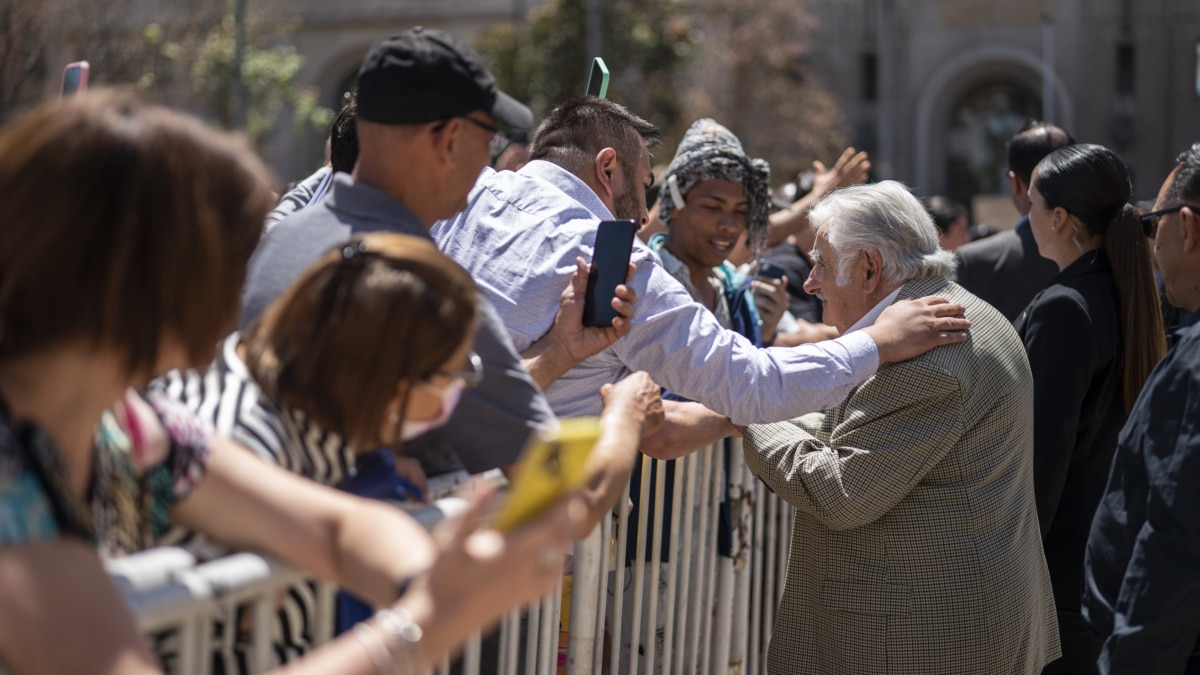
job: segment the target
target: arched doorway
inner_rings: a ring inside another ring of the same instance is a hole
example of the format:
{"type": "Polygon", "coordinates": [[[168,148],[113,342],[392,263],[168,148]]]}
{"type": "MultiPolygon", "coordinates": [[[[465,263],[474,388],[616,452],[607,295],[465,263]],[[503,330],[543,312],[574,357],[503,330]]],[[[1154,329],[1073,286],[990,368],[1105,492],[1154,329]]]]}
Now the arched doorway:
{"type": "MultiPolygon", "coordinates": [[[[925,79],[915,97],[915,186],[925,194],[945,194],[950,192],[948,137],[954,124],[955,112],[976,91],[995,85],[1024,92],[1023,98],[1039,102],[1043,84],[1043,76],[1048,76],[1052,90],[1056,93],[1055,118],[1051,121],[1067,129],[1072,128],[1074,117],[1074,101],[1055,74],[1045,72],[1039,54],[1031,51],[1006,46],[983,45],[950,56],[925,79]]],[[[1004,164],[1002,160],[994,169],[1002,178],[1004,164]]],[[[1032,112],[1031,117],[1041,118],[1040,104],[1032,112]]],[[[968,134],[960,135],[966,147],[971,145],[968,134]]]]}
{"type": "Polygon", "coordinates": [[[1040,96],[1023,82],[1005,78],[985,81],[966,89],[951,106],[949,111],[945,153],[946,193],[968,204],[975,195],[1008,194],[1008,181],[1006,175],[1006,142],[1030,120],[1039,118],[1042,108],[1040,96]]]}

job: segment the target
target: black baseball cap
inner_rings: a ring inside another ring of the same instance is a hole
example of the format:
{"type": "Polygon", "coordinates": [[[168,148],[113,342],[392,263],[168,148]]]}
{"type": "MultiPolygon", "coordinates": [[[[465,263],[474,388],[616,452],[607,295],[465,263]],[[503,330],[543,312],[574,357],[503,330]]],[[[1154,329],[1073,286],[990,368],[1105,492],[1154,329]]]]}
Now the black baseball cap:
{"type": "Polygon", "coordinates": [[[494,80],[476,51],[450,34],[438,30],[415,27],[401,34],[382,39],[374,45],[364,60],[358,75],[358,117],[367,121],[385,124],[420,124],[462,115],[474,110],[485,110],[510,132],[529,131],[533,125],[533,115],[529,108],[496,88],[494,80]]]}

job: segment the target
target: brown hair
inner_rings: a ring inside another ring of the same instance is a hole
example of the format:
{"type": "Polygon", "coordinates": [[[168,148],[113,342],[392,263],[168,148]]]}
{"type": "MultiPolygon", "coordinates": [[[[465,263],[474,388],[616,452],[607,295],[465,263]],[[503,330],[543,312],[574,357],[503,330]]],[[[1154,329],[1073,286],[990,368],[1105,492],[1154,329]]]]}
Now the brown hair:
{"type": "Polygon", "coordinates": [[[280,405],[297,408],[327,430],[337,433],[356,448],[377,448],[385,410],[401,380],[422,380],[434,374],[449,359],[473,330],[476,313],[476,287],[467,272],[437,250],[431,242],[417,237],[386,233],[361,235],[323,256],[245,332],[246,363],[258,384],[280,405]]]}
{"type": "Polygon", "coordinates": [[[179,339],[194,365],[211,360],[220,337],[234,326],[246,264],[259,239],[264,215],[272,205],[268,171],[241,140],[210,128],[194,118],[143,101],[131,93],[99,90],[42,106],[0,132],[0,289],[0,359],[10,359],[78,338],[121,352],[127,372],[149,374],[157,361],[163,335],[179,339]]]}
{"type": "Polygon", "coordinates": [[[535,132],[530,148],[530,160],[547,160],[582,178],[602,148],[613,147],[621,161],[626,182],[633,185],[641,185],[641,179],[637,174],[637,163],[642,143],[649,150],[655,148],[661,141],[661,134],[655,125],[640,118],[619,104],[592,96],[584,96],[568,100],[550,111],[535,132]]]}
{"type": "Polygon", "coordinates": [[[1166,345],[1159,297],[1152,270],[1150,249],[1143,233],[1137,208],[1128,202],[1132,193],[1132,182],[1126,165],[1115,152],[1101,145],[1080,144],[1063,147],[1046,156],[1037,166],[1038,177],[1033,189],[1040,191],[1050,209],[1061,207],[1080,220],[1091,234],[1102,237],[1104,252],[1110,262],[1117,291],[1123,348],[1122,361],[1123,400],[1126,412],[1130,411],[1151,371],[1165,353],[1166,345]]]}

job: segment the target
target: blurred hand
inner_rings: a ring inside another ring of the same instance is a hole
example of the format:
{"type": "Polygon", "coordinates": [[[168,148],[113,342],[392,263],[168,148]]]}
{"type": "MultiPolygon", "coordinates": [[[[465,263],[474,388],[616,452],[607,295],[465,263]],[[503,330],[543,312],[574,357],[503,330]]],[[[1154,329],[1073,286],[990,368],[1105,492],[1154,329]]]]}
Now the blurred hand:
{"type": "Polygon", "coordinates": [[[824,164],[819,161],[813,161],[813,169],[815,174],[812,193],[816,198],[820,198],[829,192],[839,188],[862,184],[867,180],[871,166],[867,152],[856,152],[852,146],[844,150],[832,169],[827,169],[824,164]]]}
{"type": "Polygon", "coordinates": [[[621,419],[633,419],[642,418],[641,435],[646,436],[654,434],[662,427],[664,416],[661,389],[645,371],[637,371],[615,384],[605,384],[600,391],[604,406],[603,416],[614,415],[621,419]]]}
{"type": "Polygon", "coordinates": [[[422,502],[428,502],[428,484],[427,477],[419,461],[414,458],[404,456],[400,456],[393,454],[394,472],[403,479],[411,484],[421,492],[422,502]]]}
{"type": "Polygon", "coordinates": [[[788,307],[787,276],[776,279],[757,278],[752,283],[751,288],[762,323],[762,338],[765,344],[769,344],[774,341],[779,321],[788,307]]]}
{"type": "Polygon", "coordinates": [[[879,353],[880,364],[902,361],[918,356],[936,347],[965,341],[971,322],[964,317],[965,307],[959,304],[953,304],[944,298],[931,296],[914,300],[902,300],[886,308],[874,325],[863,329],[876,343],[879,353]]]}
{"type": "Polygon", "coordinates": [[[449,648],[455,647],[473,631],[487,628],[507,612],[541,598],[553,589],[562,576],[564,559],[573,532],[584,518],[585,508],[576,494],[569,495],[537,518],[511,532],[503,533],[480,526],[491,507],[496,490],[491,486],[474,486],[468,492],[469,505],[461,516],[442,523],[433,532],[438,548],[437,557],[429,573],[413,583],[418,595],[426,594],[433,617],[455,628],[446,637],[449,648]]]}

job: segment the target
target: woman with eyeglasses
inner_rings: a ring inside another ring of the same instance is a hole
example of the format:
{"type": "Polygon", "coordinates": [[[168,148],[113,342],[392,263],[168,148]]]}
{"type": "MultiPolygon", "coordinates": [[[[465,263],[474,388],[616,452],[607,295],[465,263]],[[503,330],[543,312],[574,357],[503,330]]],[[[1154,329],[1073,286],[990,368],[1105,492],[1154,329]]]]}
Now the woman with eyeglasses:
{"type": "MultiPolygon", "coordinates": [[[[476,322],[476,290],[470,276],[426,239],[389,233],[362,234],[328,253],[303,274],[244,334],[235,333],[226,338],[208,371],[174,371],[155,381],[150,388],[179,401],[214,425],[216,432],[287,470],[326,485],[340,484],[367,460],[384,460],[401,451],[405,441],[447,422],[465,387],[477,384],[482,376],[481,360],[470,350],[476,322]]],[[[283,662],[310,651],[316,588],[309,583],[292,586],[278,611],[275,652],[283,662]]],[[[634,400],[640,391],[657,392],[645,374],[618,385],[604,416],[640,420],[641,406],[634,400]]],[[[344,630],[370,615],[370,606],[344,594],[338,601],[338,626],[344,630]]],[[[160,543],[184,545],[203,556],[217,553],[189,532],[178,528],[164,536],[160,543]]],[[[227,672],[237,672],[242,646],[218,654],[227,672]]],[[[369,465],[376,477],[390,474],[390,463],[369,465]]],[[[368,602],[379,602],[379,597],[354,594],[368,602]]],[[[394,542],[402,536],[395,532],[381,538],[394,542]]],[[[613,444],[613,433],[602,443],[613,444]]]]}
{"type": "Polygon", "coordinates": [[[1137,208],[1130,202],[1132,186],[1128,168],[1116,153],[1100,145],[1071,145],[1055,151],[1043,159],[1032,173],[1030,224],[1041,255],[1055,262],[1061,271],[1030,303],[1014,324],[1024,342],[1034,378],[1034,465],[1036,498],[1043,543],[1058,608],[1063,657],[1046,667],[1045,673],[1095,673],[1101,642],[1083,622],[1080,610],[1084,551],[1091,522],[1103,491],[1120,429],[1150,372],[1165,352],[1165,341],[1148,246],[1137,208]]]}
{"type": "MultiPolygon", "coordinates": [[[[228,437],[268,462],[325,485],[336,485],[355,474],[355,465],[371,461],[367,469],[377,479],[391,475],[404,441],[442,424],[450,417],[464,387],[477,384],[482,376],[481,360],[470,350],[476,317],[475,286],[465,271],[439,252],[430,241],[408,236],[382,233],[357,237],[321,258],[243,334],[233,333],[222,342],[217,358],[206,371],[172,371],[150,385],[212,422],[218,434],[228,437]]],[[[315,585],[293,585],[280,607],[275,654],[288,661],[311,649],[309,617],[315,616],[315,585]]],[[[206,558],[224,551],[178,527],[163,537],[161,544],[184,545],[206,558]]],[[[341,626],[370,615],[369,608],[343,596],[338,603],[341,626]]],[[[219,655],[231,673],[242,660],[234,651],[219,655]]],[[[425,489],[422,473],[415,487],[425,489]]]]}
{"type": "MultiPolygon", "coordinates": [[[[551,590],[561,574],[563,551],[583,517],[574,498],[512,534],[479,529],[486,494],[434,542],[413,520],[390,506],[345,495],[262,461],[159,392],[136,392],[162,371],[210,363],[214,346],[235,322],[240,285],[270,204],[266,170],[243,143],[189,118],[122,93],[93,92],[41,107],[0,132],[0,487],[0,672],[159,673],[158,665],[101,562],[97,549],[119,551],[151,546],[170,524],[182,525],[236,548],[260,550],[353,590],[382,608],[378,615],[291,666],[292,673],[422,672],[502,614],[551,590]]],[[[467,327],[445,333],[445,342],[421,356],[346,355],[386,365],[411,358],[411,376],[380,385],[381,399],[364,410],[345,411],[349,439],[405,436],[405,419],[428,424],[441,416],[470,357],[463,341],[472,317],[465,314],[467,327]]],[[[354,305],[361,273],[367,285],[392,283],[370,260],[385,256],[368,245],[345,261],[358,270],[329,265],[334,290],[321,298],[332,306],[324,321],[337,321],[332,305],[354,305]]],[[[273,376],[270,386],[311,382],[307,363],[289,371],[287,355],[249,341],[246,362],[273,376]]],[[[303,396],[321,398],[326,392],[296,388],[283,409],[304,410],[303,396]]],[[[457,311],[434,299],[438,320],[457,311]]],[[[469,282],[457,293],[473,294],[469,282]]]]}

